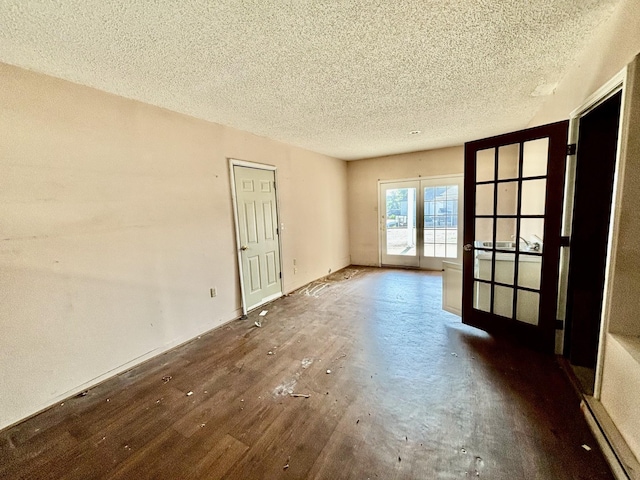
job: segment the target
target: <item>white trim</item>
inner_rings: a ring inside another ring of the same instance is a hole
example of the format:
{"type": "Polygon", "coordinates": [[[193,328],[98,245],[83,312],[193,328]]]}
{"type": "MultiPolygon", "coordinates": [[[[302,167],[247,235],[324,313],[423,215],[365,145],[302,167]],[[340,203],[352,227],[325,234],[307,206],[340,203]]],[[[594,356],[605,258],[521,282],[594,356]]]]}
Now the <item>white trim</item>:
{"type": "Polygon", "coordinates": [[[591,110],[596,107],[617,92],[626,83],[628,67],[625,67],[586,99],[582,104],[571,112],[570,116],[571,120],[575,117],[583,116],[591,110]]]}
{"type": "Polygon", "coordinates": [[[237,319],[241,313],[241,309],[235,309],[231,317],[213,326],[209,325],[200,331],[181,336],[153,349],[114,368],[92,379],[82,383],[66,391],[39,405],[34,412],[24,417],[17,419],[9,419],[9,423],[5,424],[0,424],[0,429],[4,430],[19,424],[42,413],[55,405],[72,398],[79,393],[99,385],[125,372],[138,367],[147,361],[155,358],[181,345],[186,344],[223,326],[237,319]]]}
{"type": "Polygon", "coordinates": [[[596,365],[596,375],[594,389],[594,399],[600,400],[602,385],[602,379],[604,367],[604,356],[606,348],[606,334],[609,329],[612,294],[612,286],[614,274],[612,266],[616,256],[620,225],[620,221],[622,194],[621,181],[623,177],[626,155],[623,156],[625,134],[626,122],[625,107],[629,101],[627,97],[628,91],[627,87],[628,69],[626,68],[618,75],[622,76],[620,87],[616,90],[622,91],[618,129],[618,136],[615,161],[609,234],[608,233],[605,269],[605,281],[603,291],[603,298],[600,333],[598,344],[598,355],[596,365]]]}
{"type": "Polygon", "coordinates": [[[640,479],[640,464],[605,409],[599,401],[590,396],[586,396],[580,403],[580,408],[607,462],[611,468],[611,470],[617,480],[636,480],[640,479]]]}
{"type": "Polygon", "coordinates": [[[232,166],[239,166],[258,169],[263,170],[269,170],[276,171],[277,167],[273,165],[254,162],[236,159],[228,158],[232,166]]]}
{"type": "Polygon", "coordinates": [[[460,177],[464,178],[464,173],[457,174],[449,174],[430,176],[421,176],[408,178],[386,180],[378,180],[378,184],[393,183],[403,182],[408,181],[416,181],[434,179],[456,178],[460,178],[460,177]]]}
{"type": "Polygon", "coordinates": [[[256,308],[283,295],[283,274],[281,234],[280,213],[278,194],[278,181],[277,168],[272,165],[258,163],[230,158],[228,158],[229,162],[231,189],[234,218],[238,270],[240,283],[242,310],[243,317],[247,315],[248,311],[256,308]],[[239,166],[243,167],[269,171],[273,171],[274,173],[276,208],[277,226],[279,234],[278,240],[280,276],[279,280],[280,286],[280,292],[267,297],[257,304],[249,307],[246,304],[246,300],[242,267],[241,248],[241,244],[239,234],[239,221],[237,209],[237,194],[235,184],[235,178],[234,167],[239,166]]]}

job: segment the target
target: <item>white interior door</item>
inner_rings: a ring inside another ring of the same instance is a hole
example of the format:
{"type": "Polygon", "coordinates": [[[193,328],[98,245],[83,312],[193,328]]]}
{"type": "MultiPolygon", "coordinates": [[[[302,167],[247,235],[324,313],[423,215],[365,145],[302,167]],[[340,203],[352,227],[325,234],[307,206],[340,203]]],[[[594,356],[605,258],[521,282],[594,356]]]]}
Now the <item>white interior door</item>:
{"type": "Polygon", "coordinates": [[[237,165],[233,165],[233,169],[236,203],[236,213],[241,284],[243,300],[243,308],[245,312],[282,295],[278,221],[274,171],[237,165]]]}
{"type": "Polygon", "coordinates": [[[443,270],[442,261],[460,262],[462,257],[461,213],[462,209],[463,176],[438,177],[380,183],[381,265],[414,267],[437,270],[443,270]]]}

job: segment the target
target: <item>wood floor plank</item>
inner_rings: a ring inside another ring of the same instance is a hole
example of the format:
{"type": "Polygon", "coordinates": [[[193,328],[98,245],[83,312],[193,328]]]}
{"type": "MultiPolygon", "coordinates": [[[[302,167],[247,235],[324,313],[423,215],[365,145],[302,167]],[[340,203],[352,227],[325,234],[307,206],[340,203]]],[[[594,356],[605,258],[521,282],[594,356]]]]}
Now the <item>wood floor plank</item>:
{"type": "Polygon", "coordinates": [[[353,479],[486,479],[613,480],[610,472],[578,408],[578,399],[555,359],[461,324],[459,318],[441,310],[441,276],[436,273],[350,266],[265,306],[266,318],[253,311],[247,320],[234,321],[115,377],[28,420],[0,432],[0,479],[130,479],[353,479]],[[293,397],[289,393],[309,394],[309,398],[293,397]],[[253,325],[260,318],[263,327],[253,325]]]}

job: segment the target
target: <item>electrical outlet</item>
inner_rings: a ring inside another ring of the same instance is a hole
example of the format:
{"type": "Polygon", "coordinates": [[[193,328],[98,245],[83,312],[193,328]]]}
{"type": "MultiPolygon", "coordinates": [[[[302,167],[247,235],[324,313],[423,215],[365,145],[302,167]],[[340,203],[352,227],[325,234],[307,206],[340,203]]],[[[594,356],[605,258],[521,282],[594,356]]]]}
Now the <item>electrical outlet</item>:
{"type": "Polygon", "coordinates": [[[217,295],[217,289],[218,288],[214,287],[210,289],[210,294],[211,298],[216,297],[217,295]]]}

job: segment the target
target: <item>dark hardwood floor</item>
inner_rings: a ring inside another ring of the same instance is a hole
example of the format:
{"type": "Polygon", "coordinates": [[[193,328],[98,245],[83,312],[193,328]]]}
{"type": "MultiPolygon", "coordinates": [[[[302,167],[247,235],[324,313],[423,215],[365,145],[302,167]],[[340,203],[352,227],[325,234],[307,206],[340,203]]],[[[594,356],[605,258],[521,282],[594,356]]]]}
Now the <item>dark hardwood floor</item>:
{"type": "Polygon", "coordinates": [[[311,479],[550,479],[609,479],[613,478],[581,414],[577,396],[554,359],[462,325],[458,317],[441,311],[441,277],[437,273],[350,267],[268,305],[261,329],[253,326],[259,312],[252,313],[247,321],[235,321],[96,387],[18,425],[0,432],[0,477],[10,479],[93,479],[247,479],[270,478],[311,479]]]}

